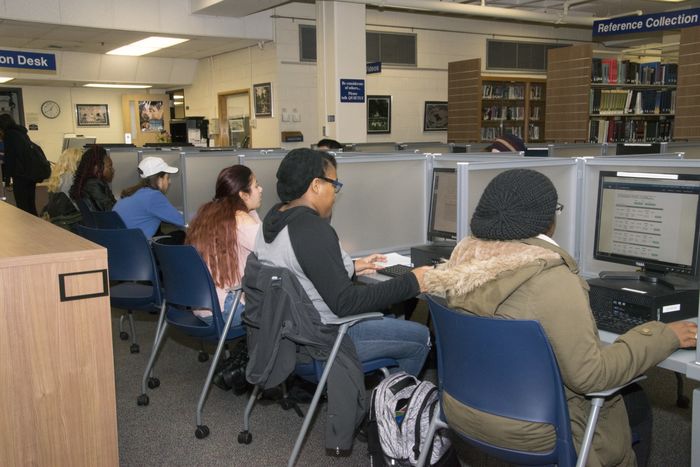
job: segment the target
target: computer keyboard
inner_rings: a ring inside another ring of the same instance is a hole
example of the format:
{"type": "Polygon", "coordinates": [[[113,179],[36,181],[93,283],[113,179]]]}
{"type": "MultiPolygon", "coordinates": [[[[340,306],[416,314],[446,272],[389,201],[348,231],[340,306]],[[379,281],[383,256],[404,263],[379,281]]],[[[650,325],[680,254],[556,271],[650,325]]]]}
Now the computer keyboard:
{"type": "Polygon", "coordinates": [[[623,334],[627,332],[631,329],[649,320],[647,320],[621,312],[602,312],[593,310],[593,313],[598,329],[611,332],[618,334],[623,334]]]}
{"type": "Polygon", "coordinates": [[[381,274],[392,277],[395,277],[403,275],[411,271],[413,267],[401,264],[396,264],[398,265],[389,266],[382,269],[377,270],[378,273],[381,274]]]}

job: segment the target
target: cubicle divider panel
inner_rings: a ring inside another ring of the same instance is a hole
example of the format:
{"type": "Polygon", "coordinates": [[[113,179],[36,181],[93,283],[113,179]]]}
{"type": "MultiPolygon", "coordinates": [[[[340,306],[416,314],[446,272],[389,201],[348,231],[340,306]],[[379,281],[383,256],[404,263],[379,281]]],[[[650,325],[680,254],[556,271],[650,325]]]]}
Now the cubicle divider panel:
{"type": "Polygon", "coordinates": [[[619,159],[665,159],[676,160],[685,158],[683,152],[665,152],[667,153],[647,154],[637,154],[615,155],[600,156],[599,158],[610,159],[610,158],[619,159]]]}
{"type": "Polygon", "coordinates": [[[332,224],[337,232],[344,249],[353,256],[359,256],[375,252],[406,251],[412,246],[427,243],[428,177],[429,164],[427,156],[412,154],[393,154],[380,158],[372,156],[366,157],[338,157],[338,178],[344,185],[342,191],[337,195],[332,218],[332,224]]]}
{"type": "Polygon", "coordinates": [[[458,153],[436,154],[432,154],[433,162],[433,167],[438,168],[456,168],[459,162],[478,162],[518,160],[523,160],[524,158],[520,153],[516,152],[493,153],[487,152],[483,152],[481,153],[458,153]]]}
{"type": "Polygon", "coordinates": [[[700,160],[656,159],[643,157],[638,159],[622,158],[598,158],[581,160],[582,168],[580,223],[580,254],[579,263],[581,274],[585,277],[595,277],[602,271],[612,270],[633,271],[635,267],[595,260],[593,256],[595,237],[595,232],[598,198],[599,179],[601,171],[645,172],[652,173],[677,174],[700,174],[700,160]]]}
{"type": "Polygon", "coordinates": [[[557,191],[559,202],[565,206],[562,213],[556,217],[557,228],[553,238],[559,245],[575,257],[576,253],[578,209],[577,204],[578,172],[576,159],[532,158],[522,158],[517,160],[501,161],[459,162],[457,169],[457,210],[458,240],[470,234],[469,223],[480,198],[484,190],[491,180],[501,173],[511,169],[530,169],[535,170],[545,175],[551,180],[557,191]]]}
{"type": "Polygon", "coordinates": [[[216,181],[221,169],[241,163],[238,153],[234,151],[227,152],[183,153],[181,160],[182,191],[183,199],[185,223],[191,222],[200,206],[214,198],[216,181]]]}
{"type": "Polygon", "coordinates": [[[123,189],[136,184],[140,179],[137,169],[139,161],[139,157],[137,148],[107,148],[106,151],[112,160],[114,168],[114,177],[111,183],[111,188],[116,198],[119,198],[123,189]]]}
{"type": "Polygon", "coordinates": [[[184,197],[182,159],[184,152],[179,149],[175,150],[162,150],[144,149],[139,151],[139,163],[146,157],[158,157],[164,160],[166,164],[179,169],[177,173],[170,175],[170,185],[168,190],[165,195],[173,206],[179,211],[184,212],[184,197]]]}
{"type": "Polygon", "coordinates": [[[400,143],[396,146],[399,151],[419,154],[430,153],[452,153],[452,145],[446,143],[436,142],[408,142],[406,143],[400,143]]]}
{"type": "Polygon", "coordinates": [[[276,153],[269,155],[256,155],[252,156],[244,155],[241,159],[241,164],[248,166],[255,174],[258,184],[262,186],[263,190],[262,204],[258,211],[261,220],[273,206],[279,202],[276,189],[277,179],[276,174],[281,161],[285,154],[281,153],[276,153]]]}
{"type": "Polygon", "coordinates": [[[605,155],[608,148],[608,144],[586,143],[573,143],[569,144],[555,144],[551,145],[550,152],[550,157],[596,157],[605,155]]]}
{"type": "Polygon", "coordinates": [[[668,142],[666,147],[668,152],[680,152],[684,153],[684,158],[689,159],[700,159],[700,142],[689,142],[668,142]]]}

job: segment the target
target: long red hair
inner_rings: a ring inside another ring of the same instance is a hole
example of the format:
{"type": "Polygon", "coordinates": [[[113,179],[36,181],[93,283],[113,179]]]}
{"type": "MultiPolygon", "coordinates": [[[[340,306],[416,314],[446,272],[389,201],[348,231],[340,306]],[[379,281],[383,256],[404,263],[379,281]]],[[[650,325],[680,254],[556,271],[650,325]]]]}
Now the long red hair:
{"type": "Polygon", "coordinates": [[[244,201],[240,196],[240,192],[250,193],[253,172],[247,167],[242,165],[235,165],[222,170],[217,178],[214,199],[200,207],[195,217],[188,227],[186,243],[194,246],[198,251],[207,265],[217,287],[222,288],[228,287],[238,284],[240,280],[238,272],[239,259],[237,255],[237,232],[236,211],[248,211],[244,201]]]}

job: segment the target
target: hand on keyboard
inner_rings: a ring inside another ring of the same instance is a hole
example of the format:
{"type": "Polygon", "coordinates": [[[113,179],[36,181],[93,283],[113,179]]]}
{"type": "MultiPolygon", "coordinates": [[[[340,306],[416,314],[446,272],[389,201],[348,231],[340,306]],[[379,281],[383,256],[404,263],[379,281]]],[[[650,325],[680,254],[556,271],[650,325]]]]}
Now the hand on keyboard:
{"type": "Polygon", "coordinates": [[[666,326],[675,332],[678,338],[680,343],[679,347],[683,348],[694,347],[697,345],[697,333],[698,327],[695,323],[688,321],[679,321],[675,322],[669,323],[666,326]]]}

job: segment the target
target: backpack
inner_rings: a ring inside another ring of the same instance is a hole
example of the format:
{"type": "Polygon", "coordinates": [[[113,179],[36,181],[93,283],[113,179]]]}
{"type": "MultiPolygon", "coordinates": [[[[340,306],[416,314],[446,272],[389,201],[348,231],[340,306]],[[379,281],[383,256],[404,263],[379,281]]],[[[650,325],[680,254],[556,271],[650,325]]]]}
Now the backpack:
{"type": "Polygon", "coordinates": [[[73,232],[74,228],[82,219],[81,213],[66,194],[62,192],[56,192],[54,193],[49,193],[48,203],[44,208],[42,212],[42,217],[52,223],[73,232]]]}
{"type": "Polygon", "coordinates": [[[22,169],[22,174],[27,178],[35,182],[41,182],[49,178],[51,174],[51,166],[46,157],[44,152],[40,146],[30,140],[29,143],[29,151],[25,154],[25,158],[20,163],[22,169]]]}
{"type": "MultiPolygon", "coordinates": [[[[439,398],[437,387],[429,381],[422,381],[404,372],[399,372],[383,380],[372,392],[369,412],[368,435],[368,447],[373,465],[386,465],[415,466],[420,455],[420,451],[434,413],[438,406],[439,398]]],[[[444,430],[438,430],[435,434],[428,459],[428,465],[454,465],[454,451],[451,447],[451,442],[444,430]]]]}

